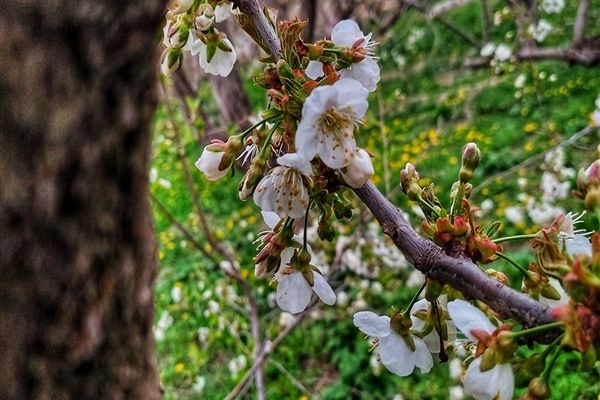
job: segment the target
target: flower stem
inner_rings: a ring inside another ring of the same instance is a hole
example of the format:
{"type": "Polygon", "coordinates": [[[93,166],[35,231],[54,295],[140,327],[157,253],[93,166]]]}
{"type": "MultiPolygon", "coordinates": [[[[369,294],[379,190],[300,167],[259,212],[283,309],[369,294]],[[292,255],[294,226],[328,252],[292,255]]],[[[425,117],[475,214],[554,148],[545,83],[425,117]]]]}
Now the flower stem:
{"type": "Polygon", "coordinates": [[[546,366],[543,372],[542,373],[541,378],[544,382],[548,382],[549,377],[555,363],[557,359],[561,352],[562,346],[558,346],[558,347],[555,352],[550,361],[546,366]]]}
{"type": "Polygon", "coordinates": [[[494,243],[503,243],[501,242],[520,240],[533,239],[537,237],[537,234],[525,234],[521,235],[510,236],[499,238],[493,240],[494,243]]]}
{"type": "Polygon", "coordinates": [[[277,121],[271,129],[259,154],[259,158],[264,158],[265,154],[266,154],[266,150],[270,148],[270,143],[273,135],[275,131],[279,128],[280,124],[280,121],[277,121]]]}
{"type": "Polygon", "coordinates": [[[273,119],[276,116],[272,116],[272,117],[264,119],[256,123],[241,133],[242,138],[244,138],[255,129],[260,126],[273,119]]]}
{"type": "Polygon", "coordinates": [[[425,288],[427,284],[425,281],[413,297],[410,302],[408,306],[403,313],[405,317],[409,317],[410,310],[417,301],[420,295],[425,288]]]}
{"type": "Polygon", "coordinates": [[[528,277],[529,273],[525,268],[518,264],[513,260],[511,258],[500,252],[496,252],[496,255],[508,262],[515,267],[521,272],[524,277],[528,277]]]}
{"type": "Polygon", "coordinates": [[[307,231],[309,215],[310,208],[312,204],[313,201],[311,199],[308,204],[305,216],[304,224],[303,241],[303,250],[306,250],[307,246],[307,231]]]}
{"type": "Polygon", "coordinates": [[[557,328],[563,326],[562,322],[555,322],[543,325],[542,325],[512,333],[510,336],[514,338],[542,332],[548,330],[557,328]]]}
{"type": "Polygon", "coordinates": [[[426,200],[420,196],[418,198],[418,202],[420,206],[424,206],[429,210],[430,210],[432,214],[436,217],[438,217],[440,216],[438,211],[426,200]]]}

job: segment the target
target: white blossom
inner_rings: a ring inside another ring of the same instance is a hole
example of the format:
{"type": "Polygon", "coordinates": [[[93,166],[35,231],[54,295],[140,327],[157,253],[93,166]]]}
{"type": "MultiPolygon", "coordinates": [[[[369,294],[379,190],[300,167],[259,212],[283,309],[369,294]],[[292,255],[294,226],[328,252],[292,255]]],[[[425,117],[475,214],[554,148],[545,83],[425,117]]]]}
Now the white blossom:
{"type": "Polygon", "coordinates": [[[449,400],[462,400],[464,397],[464,391],[462,387],[460,386],[452,386],[449,391],[449,400]]]}
{"type": "Polygon", "coordinates": [[[341,172],[342,177],[349,186],[355,188],[359,188],[366,184],[374,173],[374,170],[369,153],[362,149],[357,149],[351,156],[350,162],[341,172]]]}
{"type": "Polygon", "coordinates": [[[166,311],[162,311],[161,315],[154,328],[154,335],[157,341],[160,341],[164,340],[167,329],[172,325],[173,319],[171,315],[166,311]]]}
{"type": "Polygon", "coordinates": [[[559,232],[558,236],[560,241],[559,245],[565,248],[570,257],[574,258],[579,255],[590,257],[592,257],[592,249],[590,240],[584,235],[584,230],[579,229],[575,229],[575,226],[582,221],[584,213],[580,214],[574,214],[569,211],[564,217],[559,228],[559,232]]]}
{"type": "Polygon", "coordinates": [[[311,160],[318,155],[325,164],[331,168],[338,169],[347,166],[352,160],[352,156],[357,148],[354,133],[355,127],[365,114],[368,106],[367,97],[369,92],[353,79],[341,79],[333,85],[319,87],[313,90],[304,103],[302,113],[302,118],[297,129],[295,141],[297,151],[307,160],[311,160]]]}
{"type": "Polygon", "coordinates": [[[208,327],[199,327],[197,331],[197,336],[200,343],[205,343],[208,339],[208,338],[210,331],[208,327]]]}
{"type": "Polygon", "coordinates": [[[524,217],[522,212],[520,208],[516,206],[511,206],[513,207],[507,207],[505,210],[505,216],[508,221],[514,224],[519,224],[524,222],[524,217]]]}
{"type": "Polygon", "coordinates": [[[227,47],[229,51],[224,50],[218,45],[210,62],[208,59],[208,46],[198,38],[193,38],[191,44],[191,46],[189,40],[184,49],[189,50],[193,56],[198,54],[199,64],[205,72],[213,75],[225,77],[230,74],[237,59],[237,54],[233,45],[228,38],[223,38],[219,40],[227,47]]]}
{"type": "Polygon", "coordinates": [[[326,279],[318,272],[312,270],[313,279],[314,283],[312,287],[305,278],[302,273],[286,266],[275,274],[275,278],[278,282],[276,297],[277,304],[283,310],[295,315],[305,310],[309,303],[313,292],[326,304],[333,305],[336,300],[335,294],[326,279]]]}
{"type": "MultiPolygon", "coordinates": [[[[480,367],[481,361],[481,357],[477,357],[471,363],[468,368],[463,381],[465,395],[473,396],[477,400],[490,400],[494,399],[503,400],[511,400],[514,389],[514,374],[511,365],[507,363],[497,364],[492,368],[486,371],[482,371],[480,367]]],[[[477,343],[477,339],[473,334],[473,330],[481,330],[491,334],[495,331],[495,327],[483,312],[464,300],[459,299],[448,303],[448,311],[451,318],[456,327],[472,342],[477,343]]]]}
{"type": "MultiPolygon", "coordinates": [[[[412,330],[417,332],[421,331],[425,328],[426,322],[415,315],[419,312],[429,311],[431,307],[431,303],[425,299],[421,299],[415,303],[411,309],[412,330]]],[[[422,338],[430,352],[436,354],[441,352],[441,341],[438,333],[435,329],[434,329],[422,338]]],[[[451,341],[456,338],[454,324],[450,321],[446,321],[448,335],[448,339],[451,341]]],[[[441,312],[446,308],[446,296],[440,296],[438,300],[438,306],[441,312]]]]}
{"type": "Polygon", "coordinates": [[[496,46],[494,43],[488,42],[482,47],[480,51],[480,55],[483,57],[488,57],[493,55],[496,48],[496,46]]]}
{"type": "Polygon", "coordinates": [[[495,48],[494,55],[495,58],[500,61],[507,61],[512,55],[512,50],[508,45],[501,43],[495,48]]]}
{"type": "Polygon", "coordinates": [[[495,206],[495,204],[492,199],[488,199],[490,198],[483,200],[481,204],[481,210],[486,214],[493,210],[495,206]]]}
{"type": "Polygon", "coordinates": [[[348,78],[356,80],[360,83],[370,92],[374,91],[380,79],[380,70],[376,61],[371,55],[370,49],[374,44],[371,40],[371,33],[365,36],[356,22],[349,20],[342,20],[336,24],[332,31],[331,39],[336,46],[341,47],[351,47],[357,43],[359,48],[365,49],[366,55],[363,60],[357,63],[353,63],[350,67],[342,70],[341,73],[342,78],[348,78]]]}
{"type": "Polygon", "coordinates": [[[537,24],[533,24],[529,26],[527,30],[528,34],[532,37],[538,42],[543,42],[548,35],[553,31],[553,27],[548,21],[544,19],[540,19],[537,24]]]}
{"type": "Polygon", "coordinates": [[[564,8],[565,4],[565,0],[543,0],[541,6],[542,9],[547,13],[560,13],[564,8]]]}
{"type": "Polygon", "coordinates": [[[196,392],[201,392],[203,391],[206,384],[206,377],[202,376],[197,376],[192,387],[192,390],[196,392]]]}
{"type": "Polygon", "coordinates": [[[514,86],[519,89],[524,87],[524,86],[526,82],[526,75],[524,74],[519,74],[514,83],[514,86]]]}
{"type": "Polygon", "coordinates": [[[229,169],[227,168],[221,170],[219,168],[225,154],[224,150],[218,151],[209,150],[207,145],[204,149],[200,157],[195,164],[196,168],[200,170],[205,176],[209,181],[215,181],[221,178],[226,175],[229,169]]]}
{"type": "Polygon", "coordinates": [[[240,355],[230,360],[228,367],[232,376],[234,376],[234,377],[245,368],[247,364],[247,360],[245,356],[244,355],[240,355]]]}
{"type": "Polygon", "coordinates": [[[278,158],[277,161],[279,165],[271,170],[267,175],[263,177],[257,186],[253,196],[254,202],[264,211],[273,211],[279,213],[283,213],[293,218],[300,218],[305,215],[309,199],[308,191],[303,181],[303,176],[309,176],[312,172],[310,163],[303,158],[297,153],[288,153],[278,158]]]}
{"type": "Polygon", "coordinates": [[[171,298],[173,301],[173,302],[177,303],[181,302],[182,298],[182,291],[180,287],[178,286],[174,286],[170,292],[171,298]]]}
{"type": "Polygon", "coordinates": [[[390,317],[386,316],[379,316],[372,312],[368,311],[362,311],[354,314],[353,321],[354,325],[360,330],[367,335],[378,340],[377,344],[375,349],[379,355],[383,364],[390,372],[403,377],[412,374],[413,370],[417,367],[424,373],[429,372],[433,365],[433,359],[423,339],[413,335],[412,338],[414,342],[415,350],[411,349],[404,338],[392,330],[390,323],[390,317]]]}
{"type": "Polygon", "coordinates": [[[448,364],[450,378],[456,380],[460,379],[461,376],[463,371],[462,363],[460,359],[458,358],[452,358],[448,364]]]}
{"type": "Polygon", "coordinates": [[[509,400],[513,398],[514,386],[514,374],[510,364],[498,364],[489,370],[485,371],[481,371],[480,367],[481,361],[481,356],[472,361],[468,368],[463,381],[464,391],[465,394],[471,396],[476,400],[509,400]]]}

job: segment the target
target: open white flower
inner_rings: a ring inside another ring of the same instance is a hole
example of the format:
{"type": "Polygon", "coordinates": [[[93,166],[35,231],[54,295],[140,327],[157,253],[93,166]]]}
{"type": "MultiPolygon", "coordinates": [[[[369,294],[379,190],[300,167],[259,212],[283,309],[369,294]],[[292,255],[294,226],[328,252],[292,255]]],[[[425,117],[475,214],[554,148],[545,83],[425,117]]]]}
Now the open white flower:
{"type": "Polygon", "coordinates": [[[383,364],[389,371],[402,377],[410,375],[414,370],[415,366],[419,368],[421,372],[426,373],[430,371],[433,365],[433,359],[423,339],[413,336],[412,337],[415,347],[414,351],[409,347],[404,338],[392,330],[390,323],[390,317],[386,316],[379,316],[372,312],[368,311],[361,311],[354,314],[353,323],[357,328],[370,337],[378,339],[376,350],[380,357],[383,364]]]}
{"type": "Polygon", "coordinates": [[[583,255],[591,258],[592,254],[592,249],[590,240],[585,235],[584,237],[585,230],[581,229],[575,229],[575,227],[578,223],[582,222],[584,213],[576,214],[569,212],[564,217],[559,228],[559,232],[558,236],[561,241],[560,245],[565,247],[568,255],[573,258],[579,255],[583,255]]]}
{"type": "Polygon", "coordinates": [[[352,154],[350,163],[345,168],[341,170],[342,177],[348,185],[354,188],[359,188],[366,184],[374,173],[374,169],[371,160],[370,156],[364,149],[359,149],[352,154]]]}
{"type": "MultiPolygon", "coordinates": [[[[477,400],[490,400],[494,399],[503,400],[511,400],[514,389],[514,373],[509,363],[497,364],[492,368],[486,371],[481,371],[481,357],[477,357],[468,367],[463,383],[466,394],[472,396],[477,400]]],[[[483,312],[464,300],[454,300],[448,304],[448,311],[451,318],[458,329],[472,342],[477,343],[478,341],[472,332],[479,330],[484,331],[491,335],[496,328],[483,312]]]]}
{"type": "Polygon", "coordinates": [[[374,44],[370,41],[372,34],[364,35],[357,23],[351,20],[342,20],[336,24],[332,31],[331,39],[336,46],[341,47],[351,47],[361,40],[357,47],[365,49],[366,55],[360,62],[354,63],[348,68],[342,70],[341,73],[342,78],[348,78],[356,80],[360,83],[371,93],[375,90],[380,79],[380,70],[378,64],[372,56],[370,49],[374,44]]]}
{"type": "Polygon", "coordinates": [[[513,398],[514,384],[514,374],[510,364],[499,364],[487,371],[481,371],[480,367],[481,361],[481,356],[472,361],[468,368],[463,381],[464,390],[465,394],[471,396],[477,400],[509,400],[513,398]]]}
{"type": "Polygon", "coordinates": [[[279,165],[271,170],[267,175],[263,177],[257,186],[253,196],[255,203],[264,211],[273,211],[279,213],[283,213],[293,218],[300,218],[305,215],[309,198],[308,191],[303,181],[303,176],[309,176],[312,172],[310,163],[296,153],[288,153],[278,158],[277,161],[279,165]]]}
{"type": "Polygon", "coordinates": [[[496,48],[496,46],[494,43],[488,42],[482,47],[480,51],[480,55],[483,57],[488,57],[493,55],[496,48]]]}
{"type": "Polygon", "coordinates": [[[547,13],[560,13],[564,8],[565,4],[565,0],[543,0],[541,6],[542,9],[547,13]]]}
{"type": "Polygon", "coordinates": [[[333,290],[325,278],[318,272],[312,271],[314,283],[312,287],[301,272],[295,270],[290,267],[286,266],[276,273],[275,278],[278,282],[276,294],[276,302],[281,309],[295,315],[305,310],[309,303],[313,292],[327,305],[333,305],[336,300],[336,296],[333,290]]]}
{"type": "Polygon", "coordinates": [[[313,90],[304,103],[301,120],[297,129],[295,141],[297,151],[307,160],[311,160],[318,155],[325,164],[331,168],[338,169],[347,166],[352,160],[352,156],[357,148],[354,133],[355,126],[364,116],[368,106],[367,97],[368,91],[357,82],[351,79],[341,79],[333,85],[319,87],[313,90]]]}
{"type": "Polygon", "coordinates": [[[507,61],[512,55],[512,50],[508,45],[501,43],[495,48],[494,55],[495,58],[500,61],[507,61]]]}
{"type": "Polygon", "coordinates": [[[539,43],[543,42],[548,35],[553,31],[553,27],[549,22],[544,19],[540,19],[537,24],[533,24],[528,27],[527,31],[529,35],[535,39],[539,43]]]}
{"type": "Polygon", "coordinates": [[[225,153],[221,148],[220,152],[219,149],[210,150],[207,145],[204,149],[200,157],[196,162],[195,165],[205,176],[209,181],[215,181],[221,178],[226,175],[229,169],[227,168],[221,170],[220,167],[225,153]]]}
{"type": "MultiPolygon", "coordinates": [[[[232,43],[228,38],[222,38],[221,41],[230,51],[224,50],[218,46],[211,60],[208,62],[208,49],[207,45],[197,38],[193,38],[191,44],[189,40],[183,50],[189,50],[192,55],[198,55],[199,60],[199,64],[205,72],[213,75],[225,77],[230,74],[237,59],[237,55],[232,43]]],[[[194,36],[191,33],[190,37],[194,36]]]]}
{"type": "MultiPolygon", "coordinates": [[[[431,307],[431,303],[425,299],[421,299],[415,303],[411,309],[412,330],[417,332],[421,331],[425,328],[426,322],[415,315],[421,311],[429,311],[431,307]]],[[[441,342],[440,337],[437,331],[434,329],[422,338],[429,351],[435,354],[440,353],[441,349],[441,342]]],[[[452,321],[445,321],[448,332],[448,340],[453,341],[456,337],[455,328],[452,321]]],[[[439,297],[438,306],[442,313],[446,306],[446,295],[439,297]]]]}

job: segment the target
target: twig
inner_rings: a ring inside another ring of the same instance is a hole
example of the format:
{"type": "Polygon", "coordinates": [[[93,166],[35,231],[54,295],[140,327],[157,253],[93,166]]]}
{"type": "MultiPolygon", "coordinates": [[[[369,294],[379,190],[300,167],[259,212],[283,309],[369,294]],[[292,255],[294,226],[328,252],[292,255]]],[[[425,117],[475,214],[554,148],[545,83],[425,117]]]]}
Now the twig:
{"type": "Polygon", "coordinates": [[[529,166],[534,163],[544,158],[549,153],[563,146],[574,144],[579,139],[599,129],[588,126],[573,135],[568,139],[542,152],[536,154],[530,157],[506,170],[486,178],[481,184],[473,188],[472,195],[479,193],[484,188],[488,186],[496,180],[507,176],[529,166]]]}
{"type": "Polygon", "coordinates": [[[478,49],[482,46],[478,41],[468,33],[463,30],[458,26],[443,17],[444,16],[438,15],[429,17],[429,13],[426,6],[417,0],[405,0],[402,2],[408,5],[423,13],[431,19],[438,22],[461,37],[473,46],[478,49]]]}
{"type": "Polygon", "coordinates": [[[474,0],[447,0],[433,5],[427,13],[427,16],[431,18],[435,18],[455,8],[461,7],[469,3],[474,0]]]}
{"type": "Polygon", "coordinates": [[[580,0],[577,11],[573,34],[573,47],[578,47],[584,40],[585,27],[586,23],[587,15],[589,7],[589,0],[580,0]]]}

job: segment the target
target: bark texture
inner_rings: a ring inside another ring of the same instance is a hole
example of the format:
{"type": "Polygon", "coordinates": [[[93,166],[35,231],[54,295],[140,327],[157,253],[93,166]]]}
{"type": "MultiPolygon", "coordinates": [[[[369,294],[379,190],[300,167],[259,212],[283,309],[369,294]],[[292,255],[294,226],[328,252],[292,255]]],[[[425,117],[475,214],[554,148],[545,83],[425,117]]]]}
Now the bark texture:
{"type": "Polygon", "coordinates": [[[161,397],[153,350],[152,320],[153,310],[152,285],[156,271],[150,213],[147,196],[147,167],[149,156],[149,124],[155,101],[158,59],[155,51],[163,6],[160,0],[140,0],[133,2],[85,0],[74,3],[63,0],[45,1],[22,0],[6,2],[0,15],[0,167],[1,182],[0,203],[0,355],[0,399],[153,399],[161,397]]]}

